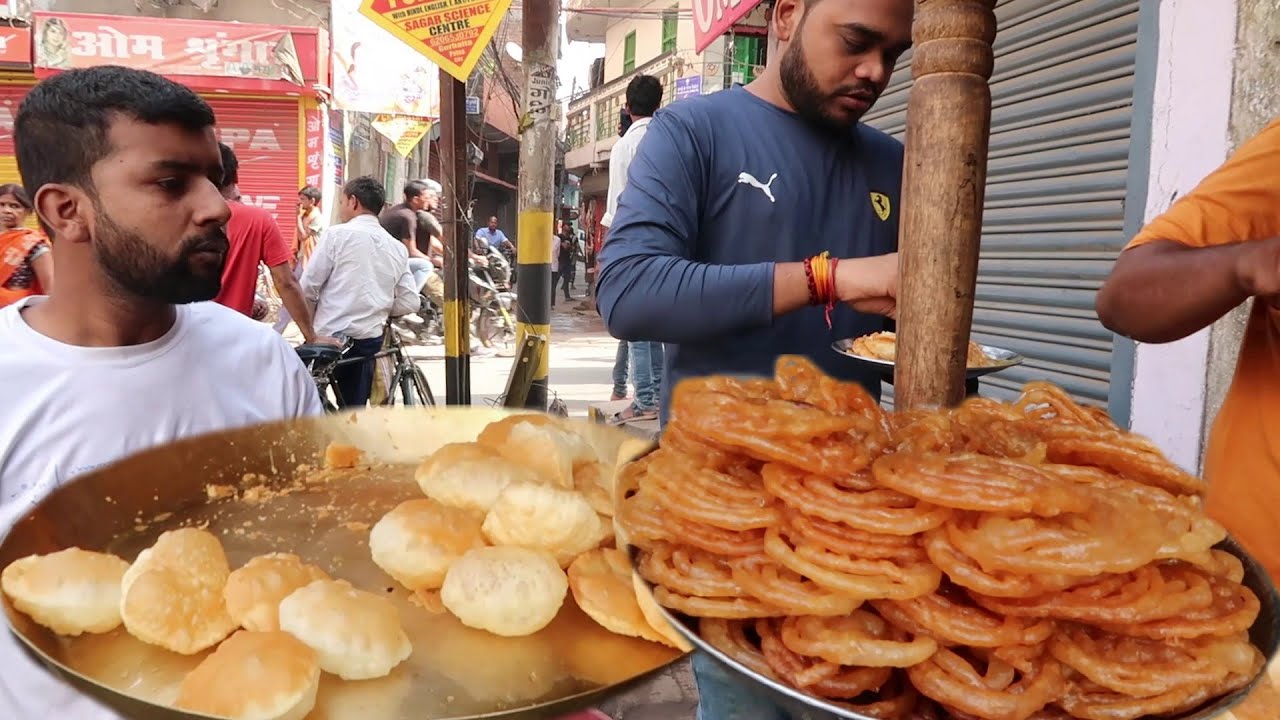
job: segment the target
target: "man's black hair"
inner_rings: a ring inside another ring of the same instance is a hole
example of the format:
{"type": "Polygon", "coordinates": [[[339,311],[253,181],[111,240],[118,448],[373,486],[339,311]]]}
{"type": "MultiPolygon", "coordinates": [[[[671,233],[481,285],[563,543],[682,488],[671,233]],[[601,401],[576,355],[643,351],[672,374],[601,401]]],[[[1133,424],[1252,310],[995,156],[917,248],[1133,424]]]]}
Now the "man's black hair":
{"type": "Polygon", "coordinates": [[[19,108],[13,127],[17,161],[25,188],[33,198],[41,186],[53,183],[64,183],[91,189],[90,168],[112,151],[106,135],[115,116],[123,116],[154,125],[171,124],[190,131],[200,131],[215,124],[214,113],[207,103],[187,87],[151,72],[115,66],[100,66],[91,68],[65,71],[44,80],[29,91],[19,108]]]}
{"type": "Polygon", "coordinates": [[[238,183],[238,159],[233,149],[228,145],[224,143],[219,143],[223,173],[222,181],[219,185],[219,190],[224,190],[238,183]]]}
{"type": "Polygon", "coordinates": [[[313,186],[305,186],[299,191],[299,195],[308,198],[314,202],[319,203],[322,198],[322,192],[317,188],[313,186]]]}
{"type": "Polygon", "coordinates": [[[417,180],[406,183],[403,189],[403,195],[406,202],[420,196],[428,190],[428,185],[417,180]]]}
{"type": "Polygon", "coordinates": [[[386,193],[383,185],[371,176],[366,175],[348,181],[343,188],[344,195],[348,197],[354,197],[364,209],[375,214],[381,212],[386,202],[386,193]]]}
{"type": "Polygon", "coordinates": [[[661,82],[655,77],[647,75],[638,75],[629,82],[626,91],[626,100],[629,113],[633,119],[652,117],[660,106],[663,94],[663,88],[661,82]]]}

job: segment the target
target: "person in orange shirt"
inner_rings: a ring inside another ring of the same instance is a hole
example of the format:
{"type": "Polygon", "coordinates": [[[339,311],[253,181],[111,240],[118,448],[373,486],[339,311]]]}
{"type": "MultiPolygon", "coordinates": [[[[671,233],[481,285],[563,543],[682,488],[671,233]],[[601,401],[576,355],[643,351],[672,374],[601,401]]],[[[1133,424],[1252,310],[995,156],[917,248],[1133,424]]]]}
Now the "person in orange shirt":
{"type": "Polygon", "coordinates": [[[1280,580],[1280,117],[1190,192],[1142,230],[1121,254],[1110,277],[1097,296],[1097,312],[1104,325],[1119,334],[1147,343],[1169,343],[1201,330],[1250,298],[1254,299],[1232,384],[1211,432],[1204,470],[1209,485],[1206,508],[1263,564],[1274,579],[1280,580]]]}

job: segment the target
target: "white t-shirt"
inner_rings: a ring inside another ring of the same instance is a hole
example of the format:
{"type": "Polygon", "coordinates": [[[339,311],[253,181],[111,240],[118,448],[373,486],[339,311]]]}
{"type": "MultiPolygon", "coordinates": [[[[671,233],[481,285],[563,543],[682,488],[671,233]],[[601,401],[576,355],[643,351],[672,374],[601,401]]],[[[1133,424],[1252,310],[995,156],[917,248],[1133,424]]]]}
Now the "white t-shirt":
{"type": "MultiPolygon", "coordinates": [[[[289,344],[269,327],[213,302],[178,306],[175,325],[161,339],[133,347],[94,348],[65,345],[34,331],[21,316],[20,309],[43,299],[29,298],[0,310],[0,376],[6,379],[0,410],[0,534],[66,480],[141,450],[193,435],[323,412],[313,380],[289,344]]],[[[94,720],[118,717],[79,694],[31,662],[9,630],[2,629],[0,641],[0,718],[52,717],[61,720],[94,720]]]]}
{"type": "Polygon", "coordinates": [[[634,121],[623,136],[617,141],[610,152],[609,183],[606,198],[606,210],[600,222],[606,227],[611,227],[618,208],[618,201],[627,183],[629,168],[638,153],[638,148],[652,118],[643,117],[634,121]]]}

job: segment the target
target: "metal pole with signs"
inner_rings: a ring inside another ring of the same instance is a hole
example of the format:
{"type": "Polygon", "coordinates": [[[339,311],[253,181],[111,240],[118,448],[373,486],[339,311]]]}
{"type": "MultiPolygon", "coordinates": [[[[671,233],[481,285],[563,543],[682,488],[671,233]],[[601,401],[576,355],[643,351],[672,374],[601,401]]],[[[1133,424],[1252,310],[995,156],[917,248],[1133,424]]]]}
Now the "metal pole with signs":
{"type": "MultiPolygon", "coordinates": [[[[518,290],[518,342],[522,347],[526,336],[550,337],[551,271],[552,253],[556,251],[554,212],[558,199],[555,192],[556,126],[553,112],[556,90],[556,67],[559,39],[559,5],[557,0],[525,0],[522,16],[523,63],[525,74],[524,114],[521,119],[521,137],[519,161],[518,290]]],[[[548,401],[548,348],[537,359],[525,407],[546,410],[548,401]]]]}
{"type": "Polygon", "coordinates": [[[448,404],[470,404],[469,329],[468,266],[471,237],[467,217],[469,210],[466,143],[466,117],[473,105],[466,93],[465,83],[510,6],[512,0],[451,0],[446,3],[407,4],[394,0],[361,0],[360,13],[438,65],[440,69],[440,100],[442,163],[445,196],[445,276],[446,396],[448,404]]]}

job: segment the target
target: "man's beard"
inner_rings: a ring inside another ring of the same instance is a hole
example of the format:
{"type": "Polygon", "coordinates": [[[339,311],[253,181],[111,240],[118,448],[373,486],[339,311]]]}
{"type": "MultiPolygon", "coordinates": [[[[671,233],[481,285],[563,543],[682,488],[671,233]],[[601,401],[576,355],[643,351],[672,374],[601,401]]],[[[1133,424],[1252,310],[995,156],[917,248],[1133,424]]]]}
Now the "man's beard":
{"type": "Polygon", "coordinates": [[[221,278],[230,246],[224,228],[218,227],[203,234],[189,237],[182,242],[176,259],[167,258],[138,234],[124,229],[99,207],[93,245],[97,259],[107,277],[122,291],[133,298],[158,301],[168,304],[183,304],[210,300],[216,297],[221,288],[221,278]],[[196,259],[197,253],[211,250],[220,253],[222,259],[215,264],[196,259]]]}
{"type": "MultiPolygon", "coordinates": [[[[850,126],[850,122],[827,111],[826,108],[831,101],[842,95],[857,93],[871,93],[874,98],[878,93],[876,88],[868,84],[838,87],[835,91],[829,93],[822,91],[803,53],[801,39],[804,28],[803,17],[794,38],[783,55],[779,68],[782,91],[797,114],[810,123],[835,131],[846,131],[850,126]]],[[[854,122],[861,118],[855,117],[854,122]]]]}

